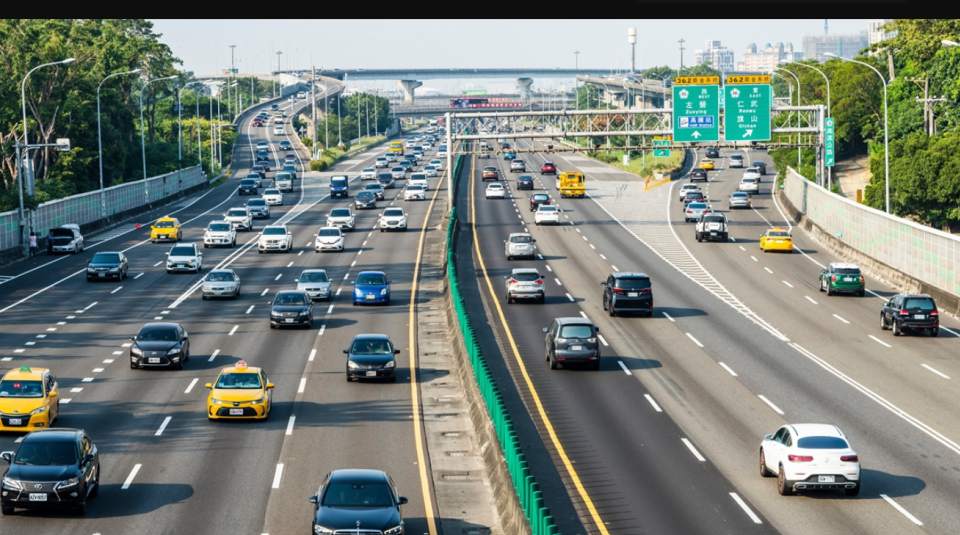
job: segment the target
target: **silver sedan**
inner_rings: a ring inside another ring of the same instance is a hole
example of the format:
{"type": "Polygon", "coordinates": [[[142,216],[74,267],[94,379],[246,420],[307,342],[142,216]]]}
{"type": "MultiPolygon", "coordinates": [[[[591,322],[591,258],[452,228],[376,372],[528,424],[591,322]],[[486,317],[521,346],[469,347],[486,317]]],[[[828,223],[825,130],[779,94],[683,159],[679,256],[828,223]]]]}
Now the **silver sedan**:
{"type": "Polygon", "coordinates": [[[204,279],[201,287],[203,300],[213,297],[230,297],[235,300],[240,296],[241,288],[241,284],[239,276],[231,269],[219,269],[210,271],[204,279]]]}

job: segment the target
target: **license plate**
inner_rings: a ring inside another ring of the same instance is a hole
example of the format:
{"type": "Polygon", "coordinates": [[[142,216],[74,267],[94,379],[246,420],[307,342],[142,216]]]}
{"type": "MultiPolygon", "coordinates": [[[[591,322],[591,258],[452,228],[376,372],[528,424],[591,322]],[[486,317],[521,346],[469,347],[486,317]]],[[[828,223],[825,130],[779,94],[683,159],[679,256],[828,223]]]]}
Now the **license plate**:
{"type": "Polygon", "coordinates": [[[215,295],[222,295],[223,293],[223,291],[219,291],[219,290],[214,292],[215,295]]]}
{"type": "Polygon", "coordinates": [[[155,364],[161,363],[160,362],[160,358],[148,358],[148,363],[155,364]]]}
{"type": "Polygon", "coordinates": [[[925,317],[925,315],[921,314],[915,314],[914,317],[914,319],[918,319],[918,320],[926,318],[925,317]]]}
{"type": "Polygon", "coordinates": [[[783,240],[776,240],[776,243],[783,243],[783,240]]]}
{"type": "Polygon", "coordinates": [[[29,501],[38,502],[43,502],[47,501],[47,493],[29,493],[29,501]]]}
{"type": "Polygon", "coordinates": [[[628,292],[628,297],[638,297],[638,292],[628,292]]]}
{"type": "Polygon", "coordinates": [[[10,419],[9,421],[9,425],[13,426],[17,426],[22,425],[22,419],[10,419]]]}
{"type": "Polygon", "coordinates": [[[375,299],[375,295],[370,294],[366,296],[367,301],[368,300],[372,300],[375,299]]]}
{"type": "Polygon", "coordinates": [[[853,278],[851,277],[844,277],[844,281],[847,282],[852,282],[853,280],[853,278]]]}
{"type": "Polygon", "coordinates": [[[579,351],[583,349],[583,346],[581,345],[572,345],[574,346],[570,346],[570,350],[575,351],[579,351]]]}
{"type": "Polygon", "coordinates": [[[367,377],[376,377],[377,373],[376,371],[367,371],[366,374],[367,377]]]}
{"type": "Polygon", "coordinates": [[[183,264],[179,264],[175,267],[179,268],[183,268],[186,266],[183,264]]]}
{"type": "Polygon", "coordinates": [[[98,273],[98,277],[104,277],[107,275],[104,273],[98,273]]]}
{"type": "Polygon", "coordinates": [[[712,236],[716,236],[717,234],[717,232],[715,231],[711,231],[710,234],[712,236]]]}
{"type": "Polygon", "coordinates": [[[819,476],[818,477],[818,482],[821,483],[835,483],[835,476],[831,475],[821,475],[819,476]]]}
{"type": "Polygon", "coordinates": [[[294,319],[290,318],[288,318],[284,320],[286,323],[293,323],[294,321],[294,319]]]}
{"type": "Polygon", "coordinates": [[[232,417],[234,415],[238,416],[242,416],[244,412],[243,409],[235,409],[231,408],[230,410],[229,408],[229,413],[232,417]]]}

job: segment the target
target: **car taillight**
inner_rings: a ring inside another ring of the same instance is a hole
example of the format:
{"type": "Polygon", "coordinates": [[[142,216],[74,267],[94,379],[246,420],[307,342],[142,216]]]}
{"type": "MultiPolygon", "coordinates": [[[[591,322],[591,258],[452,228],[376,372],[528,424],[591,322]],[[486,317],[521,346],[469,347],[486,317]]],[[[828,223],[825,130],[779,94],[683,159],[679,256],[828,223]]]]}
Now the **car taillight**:
{"type": "Polygon", "coordinates": [[[542,284],[543,282],[543,280],[538,278],[538,279],[534,281],[537,284],[542,284]]]}
{"type": "Polygon", "coordinates": [[[510,279],[508,282],[511,284],[512,284],[519,282],[515,279],[510,279]]]}
{"type": "Polygon", "coordinates": [[[841,455],[840,460],[844,462],[859,462],[858,455],[848,455],[846,456],[842,456],[841,455]]]}
{"type": "Polygon", "coordinates": [[[792,462],[813,462],[813,456],[807,456],[789,454],[787,459],[792,462]]]}
{"type": "Polygon", "coordinates": [[[640,295],[649,294],[653,291],[650,289],[644,289],[640,291],[640,295]]]}
{"type": "Polygon", "coordinates": [[[934,310],[935,311],[931,311],[928,313],[932,316],[938,316],[938,311],[934,310]]]}
{"type": "Polygon", "coordinates": [[[612,291],[617,294],[625,294],[625,291],[622,289],[617,288],[613,288],[612,291]]]}
{"type": "Polygon", "coordinates": [[[898,314],[903,315],[909,315],[909,311],[907,310],[902,310],[898,312],[900,313],[898,314]]]}
{"type": "Polygon", "coordinates": [[[835,276],[834,274],[831,278],[831,279],[832,282],[836,282],[837,278],[836,274],[835,276]]]}
{"type": "Polygon", "coordinates": [[[864,283],[864,277],[862,276],[859,277],[859,282],[862,283],[864,283]]]}
{"type": "Polygon", "coordinates": [[[693,211],[689,209],[685,212],[692,215],[693,211]]]}

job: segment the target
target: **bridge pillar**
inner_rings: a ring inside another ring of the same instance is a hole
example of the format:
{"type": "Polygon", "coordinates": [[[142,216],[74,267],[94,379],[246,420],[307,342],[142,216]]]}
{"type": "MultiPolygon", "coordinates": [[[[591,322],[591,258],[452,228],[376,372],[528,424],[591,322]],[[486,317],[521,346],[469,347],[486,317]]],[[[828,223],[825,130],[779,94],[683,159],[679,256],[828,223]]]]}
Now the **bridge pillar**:
{"type": "Polygon", "coordinates": [[[533,83],[533,79],[529,78],[519,78],[517,81],[519,88],[521,101],[525,103],[530,101],[530,88],[533,83]]]}
{"type": "Polygon", "coordinates": [[[404,103],[410,104],[414,104],[414,92],[415,88],[422,86],[422,82],[417,81],[413,80],[399,80],[396,84],[403,89],[404,93],[404,103]]]}

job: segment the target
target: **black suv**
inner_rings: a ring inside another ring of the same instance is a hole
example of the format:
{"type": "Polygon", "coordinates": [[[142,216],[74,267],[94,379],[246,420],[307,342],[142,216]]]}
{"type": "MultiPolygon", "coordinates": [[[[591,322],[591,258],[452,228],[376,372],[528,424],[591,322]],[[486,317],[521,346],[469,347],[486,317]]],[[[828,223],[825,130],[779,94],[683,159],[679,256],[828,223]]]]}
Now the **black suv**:
{"type": "Polygon", "coordinates": [[[699,180],[701,180],[705,182],[708,181],[708,175],[706,169],[698,168],[693,168],[690,173],[690,181],[693,182],[699,180]]]}
{"type": "Polygon", "coordinates": [[[719,149],[715,148],[710,148],[706,149],[706,157],[709,158],[720,158],[720,154],[719,149]]]}
{"type": "Polygon", "coordinates": [[[620,313],[629,312],[638,312],[645,313],[648,317],[652,316],[653,306],[652,284],[648,275],[640,273],[616,272],[610,274],[606,280],[599,284],[604,287],[602,302],[604,310],[608,310],[610,316],[615,316],[620,313]]]}
{"type": "Polygon", "coordinates": [[[534,190],[534,183],[532,175],[520,175],[517,180],[517,190],[527,189],[534,190]]]}
{"type": "Polygon", "coordinates": [[[550,205],[551,203],[548,195],[539,193],[533,195],[530,200],[529,206],[531,211],[536,211],[541,204],[546,205],[550,205]]]}
{"type": "Polygon", "coordinates": [[[127,277],[128,265],[127,259],[123,253],[119,252],[101,252],[95,254],[92,259],[88,262],[86,270],[86,277],[88,282],[98,279],[116,278],[119,281],[127,277]]]}
{"type": "Polygon", "coordinates": [[[384,471],[364,469],[342,469],[333,471],[326,476],[319,487],[318,494],[310,497],[309,501],[315,506],[312,533],[324,534],[343,533],[379,533],[403,535],[404,530],[401,511],[401,506],[407,503],[407,498],[399,495],[392,479],[384,471]]]}
{"type": "Polygon", "coordinates": [[[934,299],[928,295],[922,294],[897,294],[884,304],[881,310],[881,329],[886,330],[892,328],[894,336],[898,336],[910,331],[929,331],[932,336],[937,337],[939,329],[939,314],[934,299]]]}
{"type": "Polygon", "coordinates": [[[346,379],[348,383],[355,379],[374,379],[381,378],[396,383],[396,360],[395,355],[400,353],[400,350],[395,348],[389,337],[384,334],[361,334],[354,337],[350,347],[342,351],[347,354],[346,373],[346,379]]]}
{"type": "Polygon", "coordinates": [[[100,470],[98,450],[84,430],[68,429],[46,429],[32,432],[24,437],[17,452],[8,451],[0,454],[10,465],[3,477],[2,490],[0,494],[0,507],[4,516],[13,514],[16,508],[27,509],[72,509],[78,516],[86,513],[87,499],[98,494],[100,482],[100,470]]]}
{"type": "Polygon", "coordinates": [[[549,327],[544,327],[545,339],[545,358],[549,365],[550,369],[556,369],[561,364],[565,365],[569,363],[588,363],[593,370],[599,370],[601,357],[598,336],[599,329],[588,319],[578,316],[578,317],[556,318],[549,327]]]}
{"type": "Polygon", "coordinates": [[[257,195],[259,191],[256,184],[256,180],[252,178],[245,178],[240,181],[238,188],[238,195],[242,196],[247,194],[252,195],[257,195]]]}

